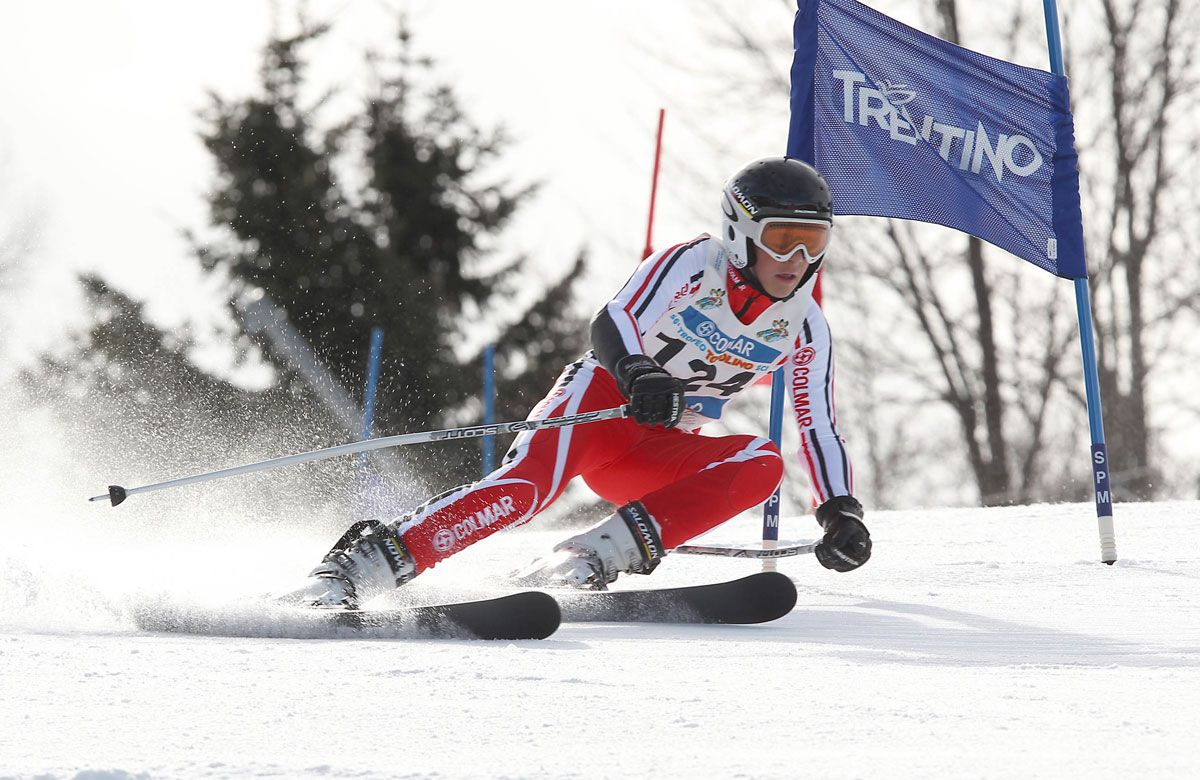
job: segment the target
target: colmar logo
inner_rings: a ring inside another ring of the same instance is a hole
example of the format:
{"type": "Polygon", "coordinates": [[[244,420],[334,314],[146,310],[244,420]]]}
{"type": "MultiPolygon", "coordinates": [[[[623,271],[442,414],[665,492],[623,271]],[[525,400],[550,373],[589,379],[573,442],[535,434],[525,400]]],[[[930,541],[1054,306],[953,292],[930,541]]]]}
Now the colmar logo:
{"type": "Polygon", "coordinates": [[[432,543],[435,550],[442,553],[447,552],[472,535],[507,517],[516,511],[515,501],[506,494],[487,507],[446,528],[439,529],[433,536],[432,543]]]}
{"type": "Polygon", "coordinates": [[[432,542],[434,549],[439,552],[448,552],[455,544],[455,538],[453,532],[447,529],[440,529],[434,536],[432,542]]]}
{"type": "Polygon", "coordinates": [[[753,343],[741,337],[734,339],[721,332],[717,326],[710,321],[703,321],[697,327],[695,332],[709,343],[715,349],[719,352],[733,352],[743,355],[748,354],[753,348],[753,343]]]}
{"type": "Polygon", "coordinates": [[[915,146],[921,141],[936,149],[941,158],[960,169],[978,175],[982,171],[985,156],[997,182],[1002,182],[1006,172],[1022,177],[1028,177],[1040,169],[1046,161],[1030,137],[1020,134],[997,134],[994,145],[991,136],[981,121],[976,120],[974,130],[936,121],[932,115],[925,115],[919,123],[910,112],[909,106],[919,96],[905,84],[879,78],[872,87],[867,76],[860,72],[834,69],[832,76],[841,83],[843,118],[844,123],[870,127],[872,122],[880,130],[887,131],[892,139],[915,146]]]}
{"type": "Polygon", "coordinates": [[[803,432],[812,427],[813,421],[809,389],[810,381],[807,360],[805,364],[798,363],[791,371],[791,387],[793,407],[797,417],[798,428],[803,432]]]}
{"type": "Polygon", "coordinates": [[[781,352],[746,335],[735,333],[727,334],[711,319],[692,306],[688,306],[677,314],[671,314],[671,321],[677,326],[680,338],[699,347],[705,352],[730,353],[744,360],[757,364],[772,364],[780,358],[781,352]]]}
{"type": "Polygon", "coordinates": [[[489,507],[477,512],[451,527],[455,540],[461,541],[481,530],[489,527],[498,521],[507,517],[515,511],[515,504],[512,498],[506,495],[501,497],[489,507]]]}
{"type": "Polygon", "coordinates": [[[815,349],[809,346],[806,346],[799,350],[794,354],[793,361],[796,366],[805,366],[812,362],[816,355],[815,349]]]}

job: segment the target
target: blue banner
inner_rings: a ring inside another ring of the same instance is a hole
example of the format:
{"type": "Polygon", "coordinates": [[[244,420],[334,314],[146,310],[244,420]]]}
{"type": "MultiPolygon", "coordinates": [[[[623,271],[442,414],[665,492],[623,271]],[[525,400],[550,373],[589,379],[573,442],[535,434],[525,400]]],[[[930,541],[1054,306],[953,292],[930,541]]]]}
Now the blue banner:
{"type": "Polygon", "coordinates": [[[835,213],[889,217],[937,223],[974,235],[1063,278],[1086,278],[1074,134],[1066,78],[988,57],[908,27],[854,0],[799,0],[794,29],[795,54],[792,69],[791,123],[787,155],[811,162],[830,181],[835,213]]]}

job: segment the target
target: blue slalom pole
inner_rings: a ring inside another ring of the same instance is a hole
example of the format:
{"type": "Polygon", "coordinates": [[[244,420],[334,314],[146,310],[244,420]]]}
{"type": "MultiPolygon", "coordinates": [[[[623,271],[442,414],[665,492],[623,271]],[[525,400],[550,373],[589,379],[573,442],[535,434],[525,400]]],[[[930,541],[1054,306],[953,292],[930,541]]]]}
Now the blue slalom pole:
{"type": "Polygon", "coordinates": [[[362,425],[360,439],[364,440],[371,438],[373,430],[373,418],[375,410],[382,349],[383,332],[382,328],[376,326],[371,329],[366,387],[365,387],[362,425]]]}
{"type": "MultiPolygon", "coordinates": [[[[495,346],[490,344],[485,347],[483,355],[483,381],[484,425],[490,425],[494,423],[495,390],[494,367],[495,346]]],[[[495,456],[495,435],[488,435],[483,437],[482,443],[482,472],[484,476],[489,475],[494,468],[495,456]]]]}
{"type": "MultiPolygon", "coordinates": [[[[381,363],[383,332],[382,328],[376,326],[371,328],[367,368],[367,377],[364,391],[363,410],[360,432],[360,440],[370,439],[373,434],[373,419],[376,406],[377,389],[381,363]]],[[[369,456],[365,452],[358,455],[355,465],[358,487],[358,514],[363,517],[367,516],[371,510],[370,496],[374,483],[373,475],[369,463],[369,456]]]]}
{"type": "MultiPolygon", "coordinates": [[[[777,447],[781,447],[783,408],[786,389],[784,369],[780,368],[775,371],[772,376],[769,429],[768,433],[771,440],[777,447]]],[[[763,507],[763,522],[762,531],[763,549],[772,549],[778,546],[782,482],[763,507]]],[[[777,562],[773,559],[763,559],[763,570],[774,570],[777,562]]]]}
{"type": "MultiPolygon", "coordinates": [[[[383,331],[381,327],[375,326],[371,328],[368,358],[366,383],[364,393],[363,413],[360,434],[360,440],[367,440],[373,436],[373,419],[375,411],[382,350],[383,331]]],[[[359,456],[359,464],[364,477],[368,466],[368,460],[365,454],[359,456]]]]}
{"type": "MultiPolygon", "coordinates": [[[[1084,277],[1073,279],[1079,325],[1086,398],[1092,447],[1092,462],[1102,561],[1111,565],[1117,560],[1107,449],[1103,427],[1102,411],[1088,278],[1084,277]]],[[[1056,0],[1043,0],[1051,72],[1064,77],[1065,73],[1056,0]]],[[[1086,258],[1082,264],[1086,270],[1086,258]]]]}

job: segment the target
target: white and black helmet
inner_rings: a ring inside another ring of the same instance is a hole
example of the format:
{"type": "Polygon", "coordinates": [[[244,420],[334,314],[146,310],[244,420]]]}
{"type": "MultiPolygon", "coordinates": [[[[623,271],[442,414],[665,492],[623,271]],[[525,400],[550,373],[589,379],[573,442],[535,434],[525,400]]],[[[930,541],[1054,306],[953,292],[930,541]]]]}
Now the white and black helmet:
{"type": "Polygon", "coordinates": [[[832,225],[832,199],[827,183],[813,167],[799,160],[777,157],[761,159],[749,164],[729,179],[724,186],[722,201],[723,216],[722,237],[732,265],[740,269],[752,266],[755,258],[752,245],[756,245],[778,262],[787,262],[800,250],[811,266],[818,264],[825,254],[832,225]]]}

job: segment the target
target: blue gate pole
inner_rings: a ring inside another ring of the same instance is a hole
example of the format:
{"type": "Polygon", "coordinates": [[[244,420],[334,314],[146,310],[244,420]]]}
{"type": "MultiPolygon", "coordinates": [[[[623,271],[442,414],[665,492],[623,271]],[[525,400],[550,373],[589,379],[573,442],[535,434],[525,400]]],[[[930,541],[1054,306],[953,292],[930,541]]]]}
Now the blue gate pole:
{"type": "MultiPolygon", "coordinates": [[[[786,389],[784,368],[775,370],[772,376],[769,429],[769,437],[777,447],[781,447],[783,407],[786,389]]],[[[763,549],[774,549],[778,546],[782,482],[763,507],[762,545],[763,549]]],[[[774,559],[764,559],[762,568],[766,571],[775,570],[778,562],[774,559]]]]}
{"type": "Polygon", "coordinates": [[[364,397],[363,418],[360,439],[365,440],[371,438],[373,430],[373,420],[376,404],[377,388],[380,370],[383,334],[382,328],[376,326],[371,329],[367,377],[364,397]]]}
{"type": "MultiPolygon", "coordinates": [[[[495,392],[494,369],[495,346],[490,344],[485,347],[483,355],[483,383],[484,425],[490,425],[495,423],[495,392]]],[[[495,435],[485,435],[482,440],[482,472],[484,476],[489,475],[494,468],[495,435]]]]}
{"type": "MultiPolygon", "coordinates": [[[[367,368],[367,376],[364,394],[362,422],[360,432],[360,441],[371,438],[373,431],[373,420],[375,409],[382,351],[383,329],[376,326],[371,328],[367,368]]],[[[359,513],[365,516],[369,508],[369,495],[373,486],[372,474],[367,453],[361,453],[356,460],[359,494],[359,513]]]]}
{"type": "MultiPolygon", "coordinates": [[[[1079,325],[1086,398],[1089,422],[1095,495],[1102,559],[1104,563],[1111,565],[1117,560],[1107,449],[1105,440],[1088,279],[1085,272],[1085,277],[1073,279],[1079,325]]],[[[1056,75],[1065,76],[1056,0],[1043,0],[1051,71],[1056,75]]],[[[1086,270],[1086,258],[1082,265],[1086,270]]]]}

